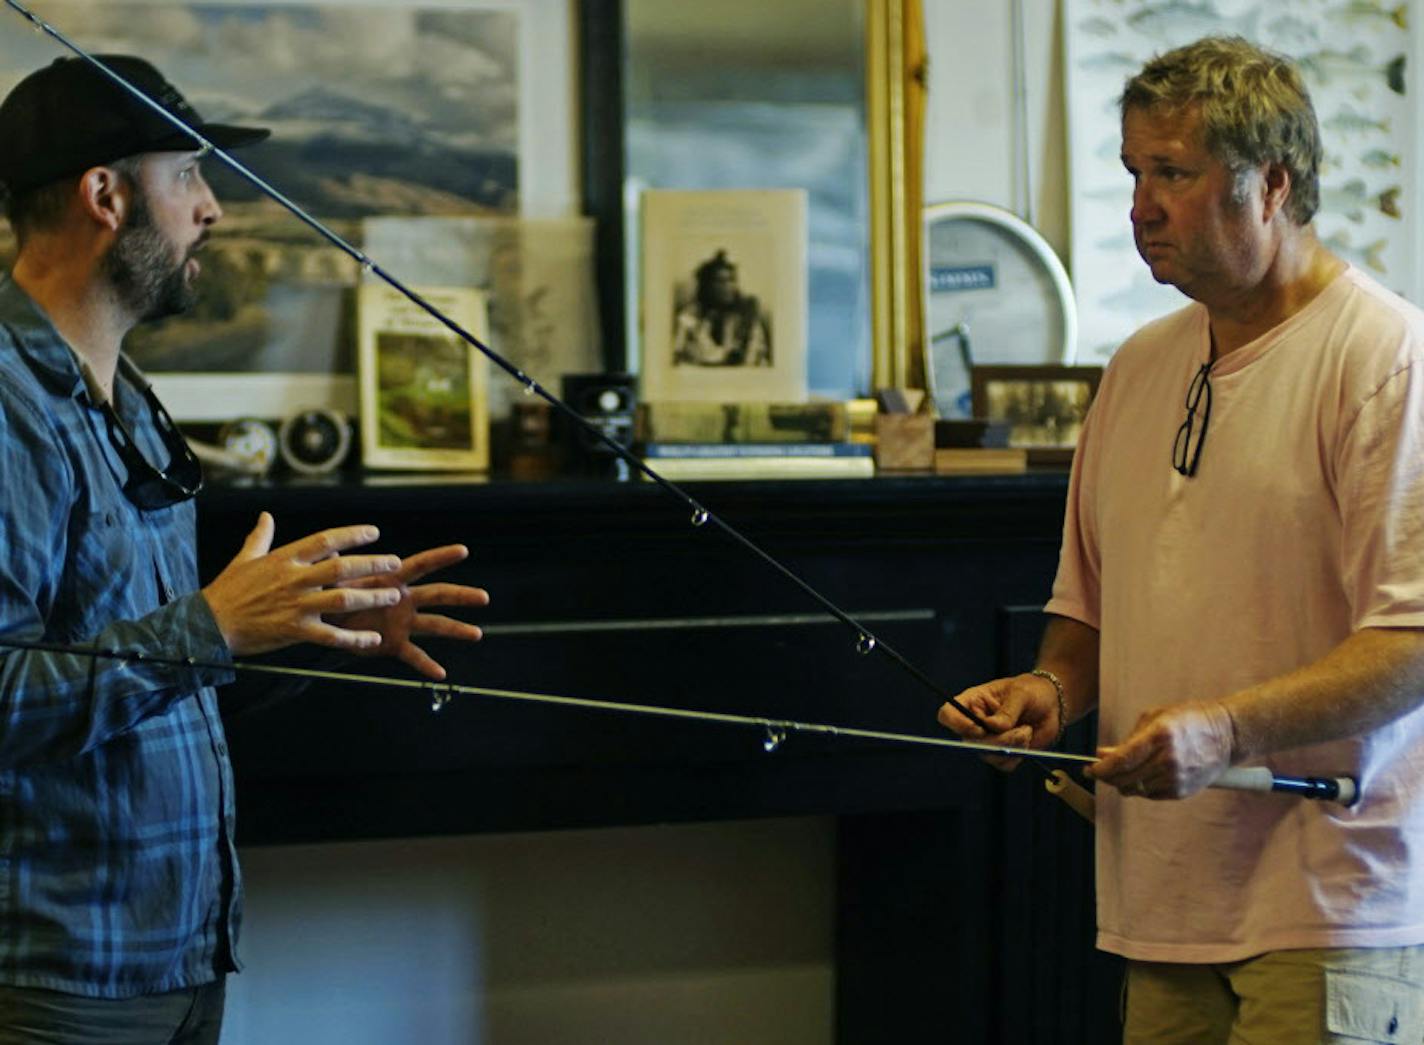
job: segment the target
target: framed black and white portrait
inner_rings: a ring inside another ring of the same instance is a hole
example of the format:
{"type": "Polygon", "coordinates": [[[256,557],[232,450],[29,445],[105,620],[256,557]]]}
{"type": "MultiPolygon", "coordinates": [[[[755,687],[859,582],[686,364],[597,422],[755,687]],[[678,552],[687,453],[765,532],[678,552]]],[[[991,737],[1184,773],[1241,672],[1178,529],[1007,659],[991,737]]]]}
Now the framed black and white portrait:
{"type": "Polygon", "coordinates": [[[649,191],[642,196],[643,278],[642,397],[647,401],[787,402],[806,396],[806,200],[802,190],[649,191]]]}

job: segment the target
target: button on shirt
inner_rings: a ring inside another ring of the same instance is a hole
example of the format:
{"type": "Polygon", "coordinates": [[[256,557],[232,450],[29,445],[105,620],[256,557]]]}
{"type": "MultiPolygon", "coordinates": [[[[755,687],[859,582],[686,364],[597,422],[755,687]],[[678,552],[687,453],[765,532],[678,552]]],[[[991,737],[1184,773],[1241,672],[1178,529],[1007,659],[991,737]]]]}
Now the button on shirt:
{"type": "MultiPolygon", "coordinates": [[[[0,982],[100,997],[123,997],[200,985],[237,968],[234,949],[242,896],[233,841],[233,785],[213,686],[230,681],[231,668],[180,667],[0,648],[0,982]]],[[[193,502],[147,511],[135,507],[121,491],[127,472],[110,445],[102,415],[90,399],[74,356],[44,314],[10,279],[0,276],[0,639],[86,645],[227,665],[231,657],[204,598],[198,593],[193,502]]],[[[168,461],[140,392],[118,378],[114,405],[150,461],[168,461]]]]}

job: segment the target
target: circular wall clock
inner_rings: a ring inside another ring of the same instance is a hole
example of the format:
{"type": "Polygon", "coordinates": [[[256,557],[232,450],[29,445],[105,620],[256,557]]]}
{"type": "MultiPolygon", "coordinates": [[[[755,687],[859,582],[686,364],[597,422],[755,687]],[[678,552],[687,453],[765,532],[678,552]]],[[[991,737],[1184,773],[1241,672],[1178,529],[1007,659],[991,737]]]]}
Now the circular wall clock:
{"type": "Polygon", "coordinates": [[[1041,234],[1010,212],[981,202],[957,201],[929,205],[924,211],[925,303],[925,366],[928,388],[940,418],[969,417],[972,366],[1071,365],[1076,354],[1077,316],[1071,285],[1063,265],[1041,234]]]}

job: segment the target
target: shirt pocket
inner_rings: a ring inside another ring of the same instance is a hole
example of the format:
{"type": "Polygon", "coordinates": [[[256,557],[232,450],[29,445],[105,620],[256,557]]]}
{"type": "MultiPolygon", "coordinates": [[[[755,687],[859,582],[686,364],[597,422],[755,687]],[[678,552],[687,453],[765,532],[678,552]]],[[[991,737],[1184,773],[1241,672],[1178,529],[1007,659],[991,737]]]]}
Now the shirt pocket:
{"type": "Polygon", "coordinates": [[[73,622],[72,638],[85,639],[120,619],[132,619],[158,607],[157,586],[152,563],[152,538],[123,505],[93,504],[79,506],[71,516],[68,536],[70,552],[66,564],[63,597],[65,612],[55,615],[56,620],[73,622]]]}

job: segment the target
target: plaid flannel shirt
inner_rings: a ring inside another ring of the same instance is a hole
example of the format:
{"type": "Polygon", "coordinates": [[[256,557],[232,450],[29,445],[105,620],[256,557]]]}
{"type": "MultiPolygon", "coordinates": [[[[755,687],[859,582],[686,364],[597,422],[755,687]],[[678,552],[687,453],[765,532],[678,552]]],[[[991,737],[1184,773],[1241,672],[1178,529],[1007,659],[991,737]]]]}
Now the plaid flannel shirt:
{"type": "MultiPolygon", "coordinates": [[[[0,649],[0,982],[100,997],[123,997],[193,986],[237,968],[234,948],[242,898],[235,854],[232,776],[213,686],[230,680],[232,672],[0,649]]],[[[75,358],[43,313],[11,280],[0,275],[0,638],[90,645],[227,664],[230,655],[197,584],[193,502],[141,511],[121,491],[126,475],[83,383],[75,358]]],[[[167,462],[141,395],[120,382],[114,404],[151,461],[167,462]]]]}

